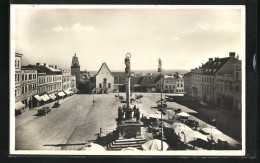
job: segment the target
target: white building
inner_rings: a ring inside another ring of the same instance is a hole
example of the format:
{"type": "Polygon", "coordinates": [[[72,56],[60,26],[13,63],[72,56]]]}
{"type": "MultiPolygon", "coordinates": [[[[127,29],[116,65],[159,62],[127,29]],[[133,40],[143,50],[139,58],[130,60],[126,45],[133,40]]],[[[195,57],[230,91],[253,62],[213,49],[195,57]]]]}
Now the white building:
{"type": "Polygon", "coordinates": [[[114,88],[114,77],[110,70],[109,69],[106,63],[104,62],[99,70],[95,76],[95,89],[97,90],[93,90],[97,93],[108,93],[113,92],[114,88]]]}

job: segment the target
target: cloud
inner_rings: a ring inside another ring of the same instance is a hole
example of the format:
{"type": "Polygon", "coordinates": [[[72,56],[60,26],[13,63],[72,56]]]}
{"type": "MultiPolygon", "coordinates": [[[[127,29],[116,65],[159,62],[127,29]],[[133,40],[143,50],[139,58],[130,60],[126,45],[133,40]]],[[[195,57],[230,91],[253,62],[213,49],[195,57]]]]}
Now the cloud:
{"type": "Polygon", "coordinates": [[[216,31],[229,31],[238,30],[238,28],[239,30],[238,25],[234,24],[233,23],[229,21],[226,21],[221,24],[215,25],[213,30],[216,31]]]}
{"type": "Polygon", "coordinates": [[[155,41],[160,41],[162,39],[160,38],[154,38],[155,41]]]}
{"type": "Polygon", "coordinates": [[[175,41],[179,40],[179,37],[175,36],[175,37],[170,38],[170,40],[175,41]]]}
{"type": "Polygon", "coordinates": [[[56,32],[75,32],[73,33],[87,32],[95,30],[96,29],[92,26],[86,26],[79,24],[81,23],[75,23],[77,24],[73,24],[73,25],[68,27],[58,26],[51,28],[51,31],[56,32]]]}
{"type": "Polygon", "coordinates": [[[228,20],[223,22],[222,22],[218,24],[202,23],[198,23],[198,24],[194,26],[195,27],[191,29],[191,32],[195,32],[212,31],[235,31],[239,29],[237,24],[232,23],[232,22],[228,20]]]}

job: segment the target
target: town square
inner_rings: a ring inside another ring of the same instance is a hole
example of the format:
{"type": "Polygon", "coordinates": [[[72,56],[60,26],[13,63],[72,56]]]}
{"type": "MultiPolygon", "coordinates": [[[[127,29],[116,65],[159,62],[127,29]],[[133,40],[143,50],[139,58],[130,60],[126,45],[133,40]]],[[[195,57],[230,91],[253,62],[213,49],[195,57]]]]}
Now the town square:
{"type": "Polygon", "coordinates": [[[244,150],[244,92],[244,48],[243,8],[212,8],[208,10],[204,8],[192,8],[188,10],[181,8],[116,8],[82,8],[78,9],[58,8],[48,8],[44,6],[38,6],[34,8],[17,6],[13,12],[15,34],[15,45],[11,52],[12,65],[11,106],[10,104],[12,146],[13,152],[42,152],[47,151],[61,152],[65,151],[84,152],[87,156],[89,151],[95,151],[97,155],[102,155],[107,152],[153,152],[173,152],[168,154],[177,154],[173,151],[182,151],[183,155],[198,151],[203,151],[208,155],[216,155],[216,151],[226,155],[230,152],[240,152],[244,150]]]}

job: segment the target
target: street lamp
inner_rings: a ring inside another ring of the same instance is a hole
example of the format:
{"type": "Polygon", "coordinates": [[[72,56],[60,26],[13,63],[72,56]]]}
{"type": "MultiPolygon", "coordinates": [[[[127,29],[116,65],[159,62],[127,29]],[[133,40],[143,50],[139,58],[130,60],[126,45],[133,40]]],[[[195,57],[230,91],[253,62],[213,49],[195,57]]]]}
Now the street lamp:
{"type": "Polygon", "coordinates": [[[158,64],[159,62],[158,67],[158,71],[160,76],[161,84],[160,88],[161,96],[161,107],[160,105],[161,109],[160,107],[161,113],[161,150],[163,150],[163,129],[162,114],[162,105],[163,107],[162,102],[162,62],[160,58],[159,57],[158,64]]]}
{"type": "Polygon", "coordinates": [[[93,90],[93,102],[92,100],[93,104],[93,108],[95,103],[94,97],[94,94],[96,90],[96,87],[94,92],[93,90]]]}

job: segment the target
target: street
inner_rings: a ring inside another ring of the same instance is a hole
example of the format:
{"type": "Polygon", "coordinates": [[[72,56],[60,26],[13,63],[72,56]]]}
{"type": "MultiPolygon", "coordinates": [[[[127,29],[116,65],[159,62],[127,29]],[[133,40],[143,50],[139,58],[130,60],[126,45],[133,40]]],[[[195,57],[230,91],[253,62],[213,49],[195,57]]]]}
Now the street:
{"type": "MultiPolygon", "coordinates": [[[[64,149],[64,144],[74,144],[87,143],[87,141],[95,139],[94,133],[99,133],[100,127],[110,129],[116,129],[116,123],[115,119],[117,116],[117,104],[114,97],[110,95],[95,95],[95,107],[92,106],[93,95],[78,95],[73,95],[75,96],[61,104],[61,107],[52,109],[50,114],[46,116],[38,116],[19,126],[15,130],[15,140],[16,150],[21,150],[58,149],[64,149]]],[[[35,114],[38,112],[35,110],[35,114]]]]}
{"type": "MultiPolygon", "coordinates": [[[[16,122],[21,124],[16,124],[15,133],[15,145],[16,150],[76,150],[89,141],[96,138],[95,134],[99,133],[101,127],[104,132],[110,132],[116,128],[116,123],[115,118],[117,118],[117,111],[119,103],[115,96],[117,94],[99,94],[95,95],[95,105],[93,108],[93,95],[81,94],[77,94],[62,102],[60,108],[52,108],[51,113],[46,116],[36,116],[37,112],[37,109],[26,112],[21,115],[16,117],[16,122]],[[22,121],[23,117],[22,116],[26,117],[26,115],[32,118],[22,121]]],[[[160,93],[142,93],[143,98],[135,104],[140,108],[141,115],[148,115],[155,114],[157,110],[156,105],[156,101],[158,101],[160,97],[160,93]]],[[[167,102],[167,108],[171,109],[181,108],[183,112],[192,113],[197,113],[197,112],[174,102],[167,102]]],[[[192,116],[191,119],[198,120],[202,127],[208,127],[208,124],[192,116]]],[[[232,144],[236,144],[239,143],[227,136],[227,140],[232,144]]],[[[167,120],[168,113],[162,117],[167,120]]],[[[120,93],[120,95],[124,95],[124,93],[120,93]]]]}

